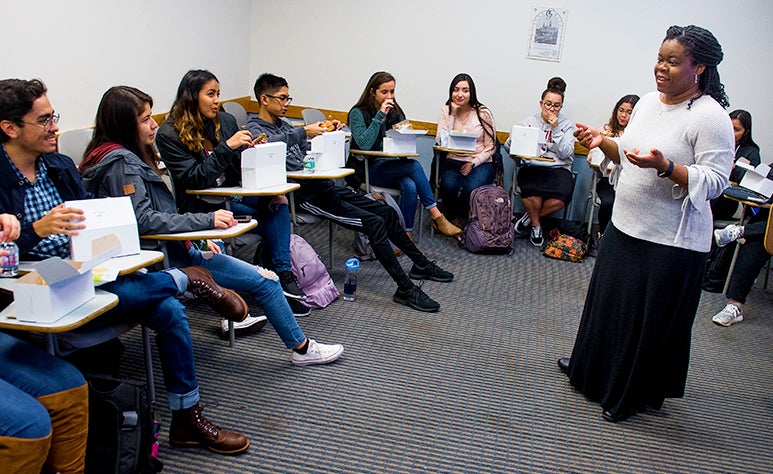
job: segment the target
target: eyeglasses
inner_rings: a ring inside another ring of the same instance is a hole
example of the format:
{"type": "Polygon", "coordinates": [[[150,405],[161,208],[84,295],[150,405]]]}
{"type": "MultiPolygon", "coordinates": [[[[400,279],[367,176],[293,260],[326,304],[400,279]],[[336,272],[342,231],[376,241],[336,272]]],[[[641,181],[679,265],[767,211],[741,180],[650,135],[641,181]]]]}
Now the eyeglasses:
{"type": "Polygon", "coordinates": [[[271,98],[276,99],[285,104],[289,104],[292,102],[293,98],[289,96],[275,96],[267,94],[263,94],[266,96],[271,98]]]}
{"type": "Polygon", "coordinates": [[[555,110],[560,110],[562,106],[562,103],[553,103],[549,101],[543,101],[543,106],[548,109],[555,110]]]}
{"type": "Polygon", "coordinates": [[[21,121],[22,123],[41,126],[45,132],[51,131],[52,125],[58,123],[60,118],[60,114],[53,114],[46,119],[42,119],[36,122],[21,121]]]}

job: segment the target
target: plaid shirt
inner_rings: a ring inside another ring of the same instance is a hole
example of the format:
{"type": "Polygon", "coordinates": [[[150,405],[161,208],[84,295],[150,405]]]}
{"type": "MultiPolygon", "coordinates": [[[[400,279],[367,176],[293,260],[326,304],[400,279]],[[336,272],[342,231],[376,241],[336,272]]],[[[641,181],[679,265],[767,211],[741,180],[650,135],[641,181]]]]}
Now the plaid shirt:
{"type": "MultiPolygon", "coordinates": [[[[17,177],[25,182],[24,213],[25,215],[23,225],[38,221],[46,215],[50,210],[63,202],[58,191],[49,177],[46,167],[42,160],[38,159],[38,168],[35,183],[30,182],[16,166],[11,162],[17,177]]],[[[55,234],[41,240],[29,253],[40,258],[45,258],[56,256],[63,258],[70,258],[69,236],[62,234],[55,234]]]]}

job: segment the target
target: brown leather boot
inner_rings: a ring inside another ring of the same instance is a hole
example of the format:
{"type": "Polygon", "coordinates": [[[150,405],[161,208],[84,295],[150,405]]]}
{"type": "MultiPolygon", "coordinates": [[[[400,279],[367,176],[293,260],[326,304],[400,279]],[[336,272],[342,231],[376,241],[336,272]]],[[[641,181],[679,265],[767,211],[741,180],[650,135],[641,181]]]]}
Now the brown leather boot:
{"type": "Polygon", "coordinates": [[[205,418],[202,413],[204,407],[198,404],[183,410],[173,410],[169,436],[170,444],[175,447],[204,447],[216,453],[233,455],[245,452],[250,446],[249,440],[243,435],[220,428],[205,418]]]}
{"type": "Polygon", "coordinates": [[[208,270],[199,266],[192,266],[179,269],[188,276],[189,280],[187,290],[197,297],[202,299],[206,302],[223,318],[237,322],[241,322],[247,317],[248,311],[248,306],[241,296],[229,289],[224,288],[217,284],[208,270]]]}
{"type": "Polygon", "coordinates": [[[447,236],[455,236],[462,232],[462,230],[447,220],[445,216],[442,215],[432,220],[432,225],[434,229],[447,236]]]}

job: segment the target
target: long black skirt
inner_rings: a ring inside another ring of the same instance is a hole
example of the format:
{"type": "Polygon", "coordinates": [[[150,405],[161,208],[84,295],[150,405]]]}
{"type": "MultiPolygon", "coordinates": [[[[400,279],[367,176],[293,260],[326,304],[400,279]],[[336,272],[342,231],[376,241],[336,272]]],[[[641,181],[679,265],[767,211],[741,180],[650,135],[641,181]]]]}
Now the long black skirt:
{"type": "Polygon", "coordinates": [[[568,371],[571,383],[589,399],[600,403],[603,408],[618,416],[648,407],[659,409],[666,397],[683,397],[689,362],[691,332],[701,293],[701,283],[706,254],[686,249],[661,245],[628,236],[610,224],[601,241],[568,371]]]}

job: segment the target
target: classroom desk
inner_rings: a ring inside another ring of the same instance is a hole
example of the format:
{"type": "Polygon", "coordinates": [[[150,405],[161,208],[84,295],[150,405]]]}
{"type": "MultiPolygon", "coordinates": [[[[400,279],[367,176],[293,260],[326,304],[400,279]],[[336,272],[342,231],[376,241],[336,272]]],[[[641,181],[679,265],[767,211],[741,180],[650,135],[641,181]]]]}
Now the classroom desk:
{"type": "Polygon", "coordinates": [[[353,150],[349,150],[352,155],[362,156],[366,162],[364,167],[366,188],[367,192],[371,192],[369,180],[369,165],[367,162],[369,158],[384,159],[403,159],[419,157],[420,153],[388,153],[381,151],[353,150]]]}
{"type": "MultiPolygon", "coordinates": [[[[119,276],[123,276],[131,274],[141,269],[162,261],[165,258],[163,252],[151,250],[141,250],[140,253],[124,256],[114,257],[101,264],[94,268],[95,271],[103,269],[117,271],[119,276]]],[[[25,273],[33,270],[38,261],[21,261],[19,264],[19,271],[25,273]]]]}
{"type": "Polygon", "coordinates": [[[279,185],[257,189],[238,187],[216,187],[204,189],[192,190],[186,190],[186,194],[206,196],[221,196],[225,197],[238,196],[275,196],[288,194],[300,188],[297,183],[287,183],[279,185]]]}
{"type": "Polygon", "coordinates": [[[520,160],[527,161],[550,162],[555,162],[554,158],[550,158],[541,156],[534,156],[524,155],[513,154],[509,155],[515,162],[515,166],[513,166],[512,179],[511,190],[510,194],[511,202],[514,202],[516,193],[517,185],[517,176],[520,166],[520,160]]]}
{"type": "MultiPolygon", "coordinates": [[[[302,170],[287,172],[287,178],[294,179],[301,181],[306,180],[339,179],[354,174],[356,170],[349,168],[336,168],[327,170],[316,170],[312,173],[307,174],[302,170]]],[[[333,256],[334,226],[332,221],[328,220],[329,228],[329,260],[328,269],[332,268],[333,256]]],[[[291,217],[291,222],[296,226],[296,212],[294,200],[291,195],[290,205],[291,217]]]]}
{"type": "MultiPolygon", "coordinates": [[[[771,203],[759,203],[737,198],[730,194],[723,192],[723,196],[727,198],[738,202],[742,205],[740,217],[737,225],[742,225],[746,216],[746,213],[749,207],[767,208],[771,209],[771,203]]],[[[737,244],[734,250],[728,273],[723,289],[722,294],[726,296],[740,249],[740,245],[737,244]]],[[[736,186],[731,185],[730,189],[736,186]]]]}

